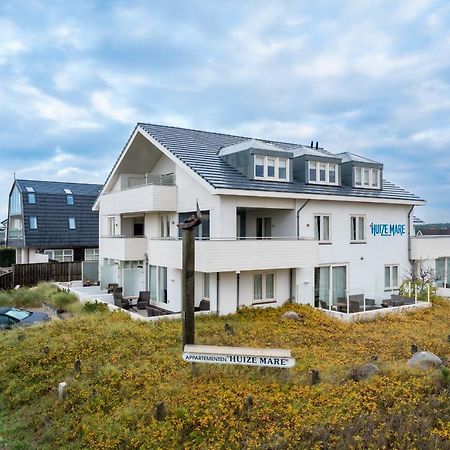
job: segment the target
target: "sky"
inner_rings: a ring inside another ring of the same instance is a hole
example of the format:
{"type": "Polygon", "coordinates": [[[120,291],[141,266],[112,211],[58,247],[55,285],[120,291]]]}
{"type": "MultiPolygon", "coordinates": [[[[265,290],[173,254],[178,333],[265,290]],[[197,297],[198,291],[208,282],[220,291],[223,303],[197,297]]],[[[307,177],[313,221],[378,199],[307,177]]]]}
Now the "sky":
{"type": "Polygon", "coordinates": [[[7,216],[7,199],[15,173],[17,178],[103,183],[112,166],[138,121],[308,144],[312,139],[331,152],[350,151],[384,163],[385,178],[429,201],[427,206],[416,208],[415,214],[427,222],[450,221],[450,2],[429,0],[381,1],[348,1],[200,0],[128,1],[110,0],[0,0],[0,220],[7,216]]]}

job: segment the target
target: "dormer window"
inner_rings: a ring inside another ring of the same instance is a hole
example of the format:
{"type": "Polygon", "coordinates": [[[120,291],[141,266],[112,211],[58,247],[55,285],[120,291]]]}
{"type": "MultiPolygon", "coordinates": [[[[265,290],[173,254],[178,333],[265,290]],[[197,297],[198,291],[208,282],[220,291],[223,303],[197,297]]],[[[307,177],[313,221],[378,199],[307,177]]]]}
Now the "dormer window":
{"type": "Polygon", "coordinates": [[[254,175],[255,179],[262,179],[276,181],[288,181],[288,158],[285,158],[270,156],[255,155],[254,162],[254,175]]]}
{"type": "Polygon", "coordinates": [[[354,167],[354,173],[355,187],[361,187],[369,189],[380,189],[381,185],[381,170],[376,168],[360,167],[354,167]]]}
{"type": "Polygon", "coordinates": [[[321,162],[317,161],[309,161],[308,165],[309,183],[317,184],[321,184],[338,185],[338,178],[337,174],[338,168],[338,164],[334,163],[321,162]]]}

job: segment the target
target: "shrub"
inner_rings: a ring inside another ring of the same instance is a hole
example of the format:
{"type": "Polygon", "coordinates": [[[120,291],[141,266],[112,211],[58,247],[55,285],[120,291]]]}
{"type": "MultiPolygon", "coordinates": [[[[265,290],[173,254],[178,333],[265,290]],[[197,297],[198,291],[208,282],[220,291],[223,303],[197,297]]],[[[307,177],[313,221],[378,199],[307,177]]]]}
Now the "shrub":
{"type": "Polygon", "coordinates": [[[96,301],[94,303],[90,302],[86,302],[83,306],[82,308],[82,312],[87,313],[96,313],[98,312],[103,313],[108,311],[108,306],[104,303],[100,303],[96,301]]]}
{"type": "Polygon", "coordinates": [[[61,310],[65,310],[70,304],[77,303],[78,301],[77,297],[73,294],[66,292],[62,291],[58,291],[50,296],[50,298],[46,302],[55,308],[61,310]]]}

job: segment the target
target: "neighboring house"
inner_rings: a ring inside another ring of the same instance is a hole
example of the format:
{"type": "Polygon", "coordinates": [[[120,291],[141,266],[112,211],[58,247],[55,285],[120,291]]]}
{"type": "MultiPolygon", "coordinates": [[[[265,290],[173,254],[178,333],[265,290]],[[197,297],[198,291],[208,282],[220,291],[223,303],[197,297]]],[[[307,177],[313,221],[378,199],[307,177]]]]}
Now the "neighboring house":
{"type": "Polygon", "coordinates": [[[411,246],[412,252],[412,257],[415,261],[415,266],[414,270],[417,275],[428,275],[435,278],[435,284],[438,289],[437,294],[444,296],[450,296],[450,223],[442,223],[428,224],[422,223],[415,226],[415,237],[412,238],[411,246]]]}
{"type": "Polygon", "coordinates": [[[45,181],[25,180],[15,180],[9,195],[9,202],[7,244],[16,248],[16,263],[27,263],[46,262],[50,260],[61,261],[78,261],[98,259],[98,213],[91,209],[102,187],[102,185],[45,181]]]}
{"type": "Polygon", "coordinates": [[[339,298],[355,294],[380,300],[398,289],[402,280],[411,270],[409,247],[414,205],[424,205],[425,201],[383,179],[383,164],[351,153],[333,154],[320,148],[223,134],[140,123],[135,129],[112,170],[94,207],[100,214],[100,277],[103,288],[110,283],[122,284],[125,295],[135,295],[141,290],[150,290],[152,300],[164,308],[177,312],[181,309],[181,234],[176,225],[195,211],[197,199],[203,214],[203,222],[196,232],[196,305],[204,298],[210,299],[212,310],[222,314],[232,313],[242,306],[280,305],[287,300],[325,307],[336,306],[339,298]]]}
{"type": "Polygon", "coordinates": [[[3,220],[5,221],[0,222],[0,246],[5,246],[6,244],[6,227],[7,219],[3,220]]]}

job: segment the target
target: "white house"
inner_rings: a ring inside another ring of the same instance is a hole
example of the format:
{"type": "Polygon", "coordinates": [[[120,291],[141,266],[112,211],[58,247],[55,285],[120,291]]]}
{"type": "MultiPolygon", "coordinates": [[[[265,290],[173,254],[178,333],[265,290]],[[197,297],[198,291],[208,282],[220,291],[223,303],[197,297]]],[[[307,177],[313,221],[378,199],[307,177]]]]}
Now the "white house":
{"type": "Polygon", "coordinates": [[[140,123],[136,127],[111,172],[94,206],[100,216],[100,273],[102,287],[115,282],[124,287],[124,295],[136,295],[141,290],[150,290],[152,300],[161,307],[174,311],[181,310],[181,249],[180,232],[176,225],[194,212],[197,199],[205,219],[197,231],[196,252],[196,305],[204,298],[210,299],[211,309],[221,314],[234,313],[240,306],[281,305],[287,300],[334,309],[339,301],[349,295],[361,295],[379,302],[397,290],[403,278],[411,272],[410,239],[414,206],[425,204],[423,200],[383,179],[383,164],[349,153],[334,154],[317,147],[255,139],[209,132],[140,123]]]}

